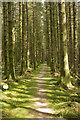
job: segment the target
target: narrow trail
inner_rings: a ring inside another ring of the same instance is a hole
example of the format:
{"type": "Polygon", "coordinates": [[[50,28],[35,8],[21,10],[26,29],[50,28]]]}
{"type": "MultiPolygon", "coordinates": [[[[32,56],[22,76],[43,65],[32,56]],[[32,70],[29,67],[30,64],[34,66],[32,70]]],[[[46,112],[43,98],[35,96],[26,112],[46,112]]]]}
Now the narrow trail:
{"type": "Polygon", "coordinates": [[[45,97],[45,90],[43,88],[43,81],[42,77],[44,76],[45,72],[46,64],[44,64],[42,72],[41,72],[39,77],[38,78],[38,82],[37,95],[34,107],[35,107],[36,110],[39,111],[36,117],[39,118],[54,118],[53,114],[56,112],[54,111],[50,108],[49,109],[48,102],[45,97]]]}

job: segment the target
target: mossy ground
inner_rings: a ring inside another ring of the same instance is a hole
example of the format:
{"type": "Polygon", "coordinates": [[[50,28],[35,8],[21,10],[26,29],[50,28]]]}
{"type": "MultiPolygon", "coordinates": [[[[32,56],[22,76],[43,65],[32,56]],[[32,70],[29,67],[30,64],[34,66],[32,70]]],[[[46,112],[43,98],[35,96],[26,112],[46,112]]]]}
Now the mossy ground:
{"type": "Polygon", "coordinates": [[[10,82],[8,83],[9,87],[9,89],[2,92],[2,104],[3,110],[2,108],[3,117],[8,118],[29,118],[33,117],[32,112],[33,112],[34,98],[36,97],[37,91],[37,78],[39,75],[39,74],[42,69],[43,65],[41,65],[41,66],[31,73],[27,73],[23,76],[21,76],[17,78],[18,82],[10,82]]]}
{"type": "Polygon", "coordinates": [[[78,88],[76,87],[72,90],[67,89],[67,90],[59,85],[56,84],[59,79],[57,72],[55,75],[51,75],[50,70],[51,72],[50,67],[47,67],[45,70],[45,76],[43,77],[44,83],[44,88],[46,91],[46,97],[49,103],[49,104],[51,107],[55,112],[56,113],[55,116],[61,118],[66,118],[68,120],[80,120],[80,113],[79,109],[80,99],[79,99],[80,97],[78,93],[78,88]]]}
{"type": "MultiPolygon", "coordinates": [[[[35,99],[37,95],[38,79],[39,76],[41,71],[42,71],[43,65],[42,65],[39,67],[34,71],[30,73],[26,73],[25,75],[18,77],[17,76],[18,82],[10,82],[8,83],[9,87],[9,89],[5,91],[2,92],[2,103],[3,109],[2,109],[3,114],[3,118],[36,118],[36,117],[38,113],[35,109],[34,107],[35,99]]],[[[65,89],[61,86],[56,84],[59,79],[58,73],[57,73],[54,75],[51,74],[51,70],[50,67],[46,67],[45,72],[45,73],[42,79],[43,81],[43,88],[45,91],[46,98],[51,109],[53,109],[54,112],[55,110],[54,116],[57,118],[64,118],[68,120],[78,120],[80,119],[80,115],[79,110],[80,102],[79,98],[80,96],[78,92],[78,88],[76,87],[72,90],[65,89]]]]}

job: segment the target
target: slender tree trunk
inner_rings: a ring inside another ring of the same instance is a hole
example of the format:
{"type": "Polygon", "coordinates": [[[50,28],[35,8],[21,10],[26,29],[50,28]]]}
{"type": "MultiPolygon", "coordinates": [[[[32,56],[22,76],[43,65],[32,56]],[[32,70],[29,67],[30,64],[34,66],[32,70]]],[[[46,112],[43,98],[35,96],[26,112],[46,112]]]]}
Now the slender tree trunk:
{"type": "Polygon", "coordinates": [[[50,67],[50,43],[49,30],[49,19],[48,15],[49,17],[48,12],[48,3],[46,3],[46,46],[47,58],[47,63],[50,67]]]}
{"type": "Polygon", "coordinates": [[[22,38],[22,7],[21,9],[22,4],[23,3],[19,2],[19,47],[18,51],[19,49],[18,53],[19,57],[19,62],[21,66],[21,50],[22,38]]]}
{"type": "Polygon", "coordinates": [[[78,43],[79,55],[79,63],[78,70],[78,74],[80,77],[80,1],[78,4],[78,43]]]}
{"type": "Polygon", "coordinates": [[[2,48],[3,50],[3,56],[4,60],[3,58],[4,64],[4,73],[5,77],[8,77],[8,59],[7,56],[8,58],[7,53],[7,49],[8,51],[7,46],[8,35],[7,32],[8,34],[7,30],[8,24],[7,23],[7,19],[8,15],[7,17],[8,13],[7,15],[8,11],[7,8],[8,10],[7,6],[8,7],[6,2],[3,2],[3,18],[4,22],[3,26],[4,24],[3,29],[4,27],[3,36],[3,42],[4,46],[3,44],[4,48],[2,48]]]}
{"type": "Polygon", "coordinates": [[[36,68],[36,63],[35,52],[36,52],[35,49],[35,27],[34,23],[35,25],[34,13],[34,2],[33,5],[33,59],[34,71],[36,68]]]}
{"type": "Polygon", "coordinates": [[[23,1],[22,4],[22,55],[21,68],[21,74],[24,74],[25,72],[25,68],[26,70],[25,65],[25,6],[23,1]]]}
{"type": "Polygon", "coordinates": [[[57,34],[56,47],[57,51],[56,49],[57,53],[57,66],[58,70],[57,68],[58,71],[60,67],[60,61],[59,63],[60,59],[59,61],[60,57],[60,41],[59,28],[59,16],[58,7],[58,3],[56,3],[56,24],[57,34]]]}
{"type": "Polygon", "coordinates": [[[55,72],[53,71],[55,71],[54,68],[54,59],[53,54],[54,56],[53,52],[54,54],[53,48],[54,44],[53,43],[54,40],[53,35],[53,23],[52,16],[53,16],[52,12],[53,14],[52,9],[52,3],[50,3],[50,27],[51,39],[51,71],[55,72]]]}
{"type": "Polygon", "coordinates": [[[54,42],[53,46],[54,44],[53,49],[54,55],[53,53],[54,61],[54,69],[56,72],[57,60],[57,30],[56,25],[57,27],[56,20],[56,10],[55,12],[56,8],[56,3],[54,1],[52,6],[53,12],[53,25],[52,23],[53,27],[53,42],[54,42]]]}
{"type": "Polygon", "coordinates": [[[69,16],[69,8],[68,10],[69,6],[69,2],[65,2],[65,6],[66,18],[66,25],[67,37],[67,41],[69,44],[69,20],[68,22],[69,16]]]}
{"type": "Polygon", "coordinates": [[[14,58],[13,45],[13,35],[12,30],[13,32],[13,26],[12,13],[12,3],[10,2],[8,2],[8,42],[9,56],[9,78],[11,75],[12,79],[15,79],[14,64],[14,58]]]}
{"type": "Polygon", "coordinates": [[[28,34],[29,36],[28,30],[29,32],[28,28],[29,30],[28,21],[28,6],[26,1],[26,10],[27,22],[27,50],[25,51],[27,51],[26,55],[27,53],[26,60],[26,66],[29,70],[29,62],[30,64],[29,59],[29,38],[28,34]]]}
{"type": "Polygon", "coordinates": [[[72,69],[73,59],[73,53],[72,40],[72,30],[71,17],[71,3],[69,1],[69,63],[70,69],[72,69]]]}
{"type": "Polygon", "coordinates": [[[32,27],[30,22],[29,32],[30,36],[30,42],[29,40],[30,45],[29,43],[30,47],[29,45],[30,57],[30,65],[32,65],[33,61],[33,41],[32,36],[33,38],[32,31],[32,27]]]}
{"type": "Polygon", "coordinates": [[[73,35],[74,49],[74,71],[76,75],[78,72],[78,47],[77,34],[77,11],[76,4],[77,3],[73,2],[73,35]]]}

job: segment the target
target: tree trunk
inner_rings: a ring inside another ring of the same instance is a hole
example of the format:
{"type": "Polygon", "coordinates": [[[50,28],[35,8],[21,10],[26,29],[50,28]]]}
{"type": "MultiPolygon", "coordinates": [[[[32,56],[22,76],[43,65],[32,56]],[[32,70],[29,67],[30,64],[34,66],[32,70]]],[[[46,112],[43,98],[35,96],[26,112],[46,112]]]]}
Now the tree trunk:
{"type": "Polygon", "coordinates": [[[22,7],[21,9],[22,4],[23,3],[19,2],[19,50],[18,48],[19,52],[18,50],[19,60],[18,61],[20,64],[21,66],[21,49],[22,37],[22,7]]]}
{"type": "Polygon", "coordinates": [[[24,74],[26,69],[25,66],[25,6],[23,1],[22,4],[22,55],[21,68],[21,74],[24,74]]]}
{"type": "Polygon", "coordinates": [[[72,69],[73,59],[73,53],[72,40],[72,30],[71,17],[71,3],[69,1],[69,21],[68,19],[69,23],[69,63],[70,69],[72,69]]]}
{"type": "Polygon", "coordinates": [[[12,3],[10,2],[8,2],[8,43],[9,57],[9,78],[11,75],[12,79],[15,79],[14,64],[14,58],[13,45],[13,35],[12,30],[13,32],[13,26],[12,13],[12,3]]]}
{"type": "Polygon", "coordinates": [[[51,59],[50,54],[50,42],[49,29],[49,23],[50,15],[48,13],[48,3],[46,3],[46,49],[47,59],[47,63],[50,67],[50,57],[51,59]]]}
{"type": "Polygon", "coordinates": [[[36,68],[36,63],[35,52],[36,54],[35,47],[35,24],[34,11],[34,2],[33,5],[33,59],[34,71],[36,68]]]}
{"type": "Polygon", "coordinates": [[[60,4],[59,2],[59,17],[60,31],[60,68],[61,82],[65,84],[69,87],[71,86],[70,74],[69,69],[68,59],[67,46],[67,38],[66,23],[66,19],[65,6],[65,2],[61,2],[60,4]]]}
{"type": "Polygon", "coordinates": [[[50,28],[51,40],[51,71],[55,72],[53,71],[55,71],[54,68],[54,58],[53,54],[54,56],[53,52],[54,53],[53,49],[54,43],[53,45],[54,40],[53,36],[54,38],[53,33],[53,19],[52,21],[53,16],[52,18],[53,15],[52,12],[53,14],[52,9],[52,3],[50,3],[50,28]]]}
{"type": "Polygon", "coordinates": [[[7,17],[8,13],[8,12],[7,8],[8,10],[7,6],[8,7],[6,2],[3,2],[3,18],[4,22],[3,26],[4,24],[3,29],[4,29],[3,34],[3,45],[4,43],[2,50],[3,48],[3,59],[4,69],[4,73],[5,77],[8,77],[8,59],[7,56],[8,58],[7,51],[8,49],[7,48],[8,36],[7,32],[8,33],[7,29],[8,25],[7,23],[7,19],[8,15],[7,17]]]}
{"type": "Polygon", "coordinates": [[[73,2],[73,36],[74,50],[74,73],[77,74],[78,72],[78,47],[77,34],[77,11],[76,4],[77,3],[73,2]]]}
{"type": "Polygon", "coordinates": [[[28,21],[28,6],[26,1],[26,10],[27,22],[27,48],[26,52],[27,50],[26,62],[26,66],[29,70],[29,62],[30,64],[29,59],[29,34],[28,30],[29,32],[28,28],[29,30],[28,21]]]}

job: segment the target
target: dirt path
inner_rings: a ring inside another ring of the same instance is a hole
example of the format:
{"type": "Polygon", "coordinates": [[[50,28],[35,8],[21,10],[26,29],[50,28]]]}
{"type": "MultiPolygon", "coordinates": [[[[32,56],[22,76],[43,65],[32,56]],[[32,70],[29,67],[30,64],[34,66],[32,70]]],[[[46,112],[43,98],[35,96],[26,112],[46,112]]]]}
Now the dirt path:
{"type": "Polygon", "coordinates": [[[38,83],[37,96],[36,101],[34,106],[37,111],[38,111],[37,116],[37,118],[54,118],[53,115],[55,112],[56,111],[53,111],[50,107],[49,109],[48,103],[45,97],[45,90],[43,88],[43,82],[42,77],[43,77],[45,73],[44,69],[45,71],[46,65],[47,64],[44,64],[42,72],[41,71],[40,75],[38,79],[38,83]]]}

